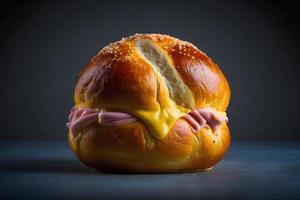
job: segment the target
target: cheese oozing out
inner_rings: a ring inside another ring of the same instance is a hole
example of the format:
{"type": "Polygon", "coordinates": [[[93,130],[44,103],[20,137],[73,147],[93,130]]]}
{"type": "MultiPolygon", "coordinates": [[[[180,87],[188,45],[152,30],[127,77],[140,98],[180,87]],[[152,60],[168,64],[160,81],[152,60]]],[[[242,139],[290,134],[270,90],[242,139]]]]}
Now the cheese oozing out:
{"type": "Polygon", "coordinates": [[[162,139],[166,136],[176,120],[191,110],[194,106],[194,100],[193,95],[189,88],[185,84],[177,72],[172,63],[172,61],[167,54],[150,40],[144,39],[136,41],[135,45],[137,53],[152,67],[156,75],[157,79],[157,87],[156,91],[157,107],[155,110],[136,110],[132,112],[135,116],[145,123],[147,127],[154,137],[158,139],[162,139]]]}

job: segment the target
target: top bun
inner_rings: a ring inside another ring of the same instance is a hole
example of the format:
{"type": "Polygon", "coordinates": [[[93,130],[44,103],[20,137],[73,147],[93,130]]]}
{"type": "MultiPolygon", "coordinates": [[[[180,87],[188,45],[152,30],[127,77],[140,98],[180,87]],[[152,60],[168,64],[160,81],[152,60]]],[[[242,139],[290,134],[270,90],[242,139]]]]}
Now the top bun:
{"type": "Polygon", "coordinates": [[[111,44],[102,49],[87,65],[80,73],[75,90],[74,98],[76,104],[85,107],[98,108],[107,111],[120,111],[129,113],[144,121],[150,131],[155,137],[160,139],[164,138],[175,121],[181,116],[191,110],[209,106],[221,112],[225,111],[229,103],[230,93],[228,82],[219,68],[207,55],[188,42],[183,41],[167,35],[155,34],[137,34],[132,36],[111,44]]]}

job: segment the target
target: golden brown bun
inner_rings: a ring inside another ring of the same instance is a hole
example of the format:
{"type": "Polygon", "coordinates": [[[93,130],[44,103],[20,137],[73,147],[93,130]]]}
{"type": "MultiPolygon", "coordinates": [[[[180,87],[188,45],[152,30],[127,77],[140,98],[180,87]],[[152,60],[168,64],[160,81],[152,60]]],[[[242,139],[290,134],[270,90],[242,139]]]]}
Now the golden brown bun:
{"type": "MultiPolygon", "coordinates": [[[[160,103],[164,103],[168,96],[168,91],[157,85],[157,77],[151,66],[135,50],[136,42],[140,40],[149,40],[163,50],[171,61],[184,83],[192,93],[191,101],[180,100],[184,108],[195,109],[210,106],[221,112],[225,112],[229,102],[230,92],[228,82],[219,68],[210,58],[191,44],[166,35],[154,34],[138,34],[109,45],[100,51],[81,72],[77,81],[74,96],[75,104],[80,106],[130,112],[130,110],[138,109],[151,110],[157,106],[157,91],[160,90],[160,103]]],[[[209,125],[196,133],[192,132],[190,125],[184,119],[178,119],[164,139],[160,140],[153,137],[141,121],[131,123],[113,127],[102,126],[95,123],[83,129],[76,138],[69,131],[69,142],[73,151],[82,162],[94,168],[101,170],[135,172],[176,172],[208,169],[222,159],[230,144],[230,132],[225,122],[218,131],[213,133],[209,125]]]]}

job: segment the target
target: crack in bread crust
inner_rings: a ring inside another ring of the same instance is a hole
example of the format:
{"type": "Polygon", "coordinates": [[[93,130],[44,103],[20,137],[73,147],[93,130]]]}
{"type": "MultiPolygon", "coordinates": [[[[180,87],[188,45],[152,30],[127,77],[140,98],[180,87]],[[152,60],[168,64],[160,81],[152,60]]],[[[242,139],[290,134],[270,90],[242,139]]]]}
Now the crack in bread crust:
{"type": "Polygon", "coordinates": [[[172,63],[171,59],[168,56],[160,47],[155,44],[150,40],[146,39],[136,40],[136,49],[139,54],[145,61],[149,63],[158,76],[158,78],[162,79],[164,84],[166,85],[169,93],[170,98],[178,105],[184,107],[193,108],[195,103],[194,104],[194,99],[193,95],[191,91],[180,77],[172,63]]]}

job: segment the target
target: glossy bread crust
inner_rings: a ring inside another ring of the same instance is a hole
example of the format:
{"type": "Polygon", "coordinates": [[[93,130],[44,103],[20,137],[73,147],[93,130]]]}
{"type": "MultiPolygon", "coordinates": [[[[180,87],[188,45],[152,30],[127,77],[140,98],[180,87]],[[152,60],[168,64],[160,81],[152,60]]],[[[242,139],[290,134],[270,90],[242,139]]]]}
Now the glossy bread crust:
{"type": "MultiPolygon", "coordinates": [[[[157,84],[157,78],[151,66],[139,56],[135,49],[135,42],[142,39],[151,40],[167,54],[180,77],[192,92],[195,104],[191,109],[198,109],[203,107],[210,106],[221,112],[225,112],[230,98],[230,90],[227,80],[216,64],[206,55],[191,44],[166,35],[154,34],[137,34],[130,37],[109,45],[100,51],[87,65],[80,73],[75,87],[74,98],[76,105],[85,107],[107,109],[111,111],[126,111],[130,114],[130,110],[137,109],[151,110],[157,106],[157,91],[161,86],[157,84]]],[[[153,137],[141,121],[131,123],[113,127],[108,127],[95,123],[81,130],[76,138],[69,131],[69,142],[72,149],[79,159],[87,165],[100,170],[131,172],[155,172],[168,173],[209,169],[215,164],[222,159],[230,144],[230,132],[225,122],[218,131],[213,133],[209,125],[194,134],[190,126],[184,119],[178,119],[164,139],[160,140],[153,137]]],[[[168,91],[161,90],[161,97],[168,96],[168,91]]]]}

